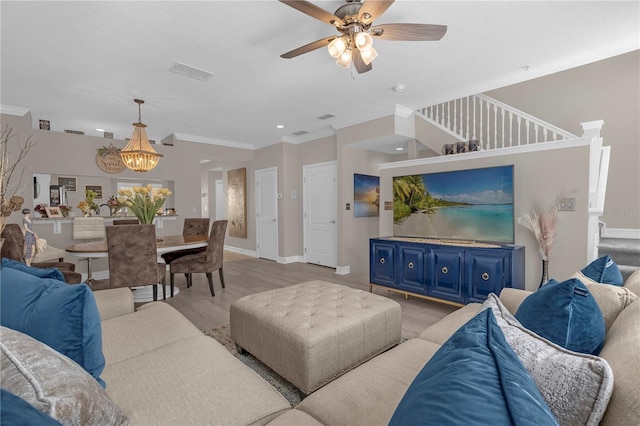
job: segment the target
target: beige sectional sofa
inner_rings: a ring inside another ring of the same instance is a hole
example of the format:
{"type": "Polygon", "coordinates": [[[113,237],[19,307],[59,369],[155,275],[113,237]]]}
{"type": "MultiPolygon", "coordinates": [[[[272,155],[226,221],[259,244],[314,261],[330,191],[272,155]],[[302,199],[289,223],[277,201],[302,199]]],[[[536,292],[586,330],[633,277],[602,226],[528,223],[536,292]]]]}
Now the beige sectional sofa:
{"type": "MultiPolygon", "coordinates": [[[[470,304],[456,311],[420,334],[361,365],[313,393],[291,410],[286,400],[259,376],[232,355],[212,338],[206,336],[173,308],[161,302],[148,303],[135,312],[129,289],[115,289],[95,292],[102,319],[103,343],[106,365],[102,376],[107,384],[107,393],[129,419],[131,425],[145,424],[162,425],[206,425],[264,424],[277,425],[386,425],[402,397],[417,374],[448,337],[480,310],[480,304],[470,304]]],[[[638,370],[640,363],[640,303],[631,292],[617,300],[606,300],[597,291],[592,292],[604,313],[607,324],[606,342],[600,356],[606,359],[614,372],[615,380],[613,393],[602,425],[637,425],[640,421],[640,380],[638,370]]],[[[500,296],[501,301],[512,313],[529,293],[521,290],[506,289],[500,296]]],[[[636,272],[625,282],[625,287],[635,294],[640,294],[640,272],[636,272]]]]}

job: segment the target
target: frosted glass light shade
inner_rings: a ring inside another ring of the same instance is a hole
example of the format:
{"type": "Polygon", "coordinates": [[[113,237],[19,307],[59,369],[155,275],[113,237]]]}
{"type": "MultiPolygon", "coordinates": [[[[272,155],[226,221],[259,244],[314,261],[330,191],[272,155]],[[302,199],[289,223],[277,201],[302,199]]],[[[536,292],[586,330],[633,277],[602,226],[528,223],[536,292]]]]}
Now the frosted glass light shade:
{"type": "Polygon", "coordinates": [[[355,35],[355,43],[357,48],[362,51],[365,50],[371,49],[373,45],[373,39],[371,35],[369,33],[365,32],[360,32],[355,35]]]}
{"type": "Polygon", "coordinates": [[[363,61],[366,65],[369,65],[378,55],[377,51],[372,47],[370,49],[364,50],[360,49],[361,56],[363,61]]]}
{"type": "Polygon", "coordinates": [[[347,46],[347,40],[343,37],[339,37],[330,42],[328,46],[328,50],[330,54],[333,58],[337,58],[344,53],[347,46]]]}
{"type": "Polygon", "coordinates": [[[347,49],[337,58],[336,63],[339,66],[345,68],[349,68],[351,64],[352,60],[352,53],[351,49],[347,49]]]}

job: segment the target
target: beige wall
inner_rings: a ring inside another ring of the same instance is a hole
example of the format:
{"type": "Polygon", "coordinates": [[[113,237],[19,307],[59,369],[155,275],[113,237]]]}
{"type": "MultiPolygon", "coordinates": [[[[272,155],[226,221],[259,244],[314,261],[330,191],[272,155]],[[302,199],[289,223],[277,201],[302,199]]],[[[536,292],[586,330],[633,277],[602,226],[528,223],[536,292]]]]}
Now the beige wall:
{"type": "MultiPolygon", "coordinates": [[[[514,201],[515,217],[520,217],[530,212],[536,203],[551,204],[559,192],[570,189],[576,200],[576,212],[559,212],[559,222],[555,247],[551,255],[549,264],[550,277],[564,280],[586,264],[587,258],[588,184],[589,151],[588,140],[582,146],[523,153],[516,153],[483,158],[470,158],[465,154],[442,157],[436,159],[422,160],[423,164],[412,166],[410,162],[385,165],[391,168],[381,170],[381,202],[393,201],[392,186],[392,178],[396,176],[505,165],[514,165],[514,201]],[[572,164],[571,173],[565,173],[565,166],[568,162],[572,164]]],[[[533,235],[521,226],[515,225],[515,244],[526,246],[525,275],[525,282],[527,290],[536,290],[539,284],[541,275],[541,261],[533,235]]],[[[380,236],[393,236],[393,211],[382,211],[380,218],[380,236]]]]}
{"type": "MultiPolygon", "coordinates": [[[[640,50],[518,84],[487,92],[490,96],[577,135],[582,135],[580,122],[604,119],[604,125],[601,132],[605,145],[612,146],[604,216],[600,218],[610,228],[640,229],[640,90],[640,50]]],[[[562,165],[568,175],[572,172],[573,162],[562,165]]]]}

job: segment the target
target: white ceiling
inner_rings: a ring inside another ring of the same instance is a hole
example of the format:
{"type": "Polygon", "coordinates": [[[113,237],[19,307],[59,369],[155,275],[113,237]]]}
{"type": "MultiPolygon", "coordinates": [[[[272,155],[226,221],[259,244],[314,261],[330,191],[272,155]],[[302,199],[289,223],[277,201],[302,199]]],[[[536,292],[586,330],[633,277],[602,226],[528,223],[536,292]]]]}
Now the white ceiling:
{"type": "MultiPolygon", "coordinates": [[[[0,102],[4,113],[15,107],[30,109],[35,128],[39,119],[51,120],[51,130],[78,129],[89,135],[103,136],[97,127],[113,133],[116,139],[129,138],[138,110],[133,98],[143,98],[142,121],[147,124],[149,137],[158,141],[176,132],[188,140],[256,148],[280,142],[303,142],[319,136],[333,134],[337,128],[374,117],[392,115],[397,105],[413,109],[457,97],[478,93],[577,66],[640,48],[640,1],[611,2],[577,1],[396,1],[375,23],[427,23],[448,25],[448,31],[440,42],[374,41],[379,57],[373,62],[373,70],[364,74],[339,68],[324,48],[287,60],[278,55],[337,32],[333,27],[303,14],[277,1],[100,1],[1,1],[1,85],[0,102]],[[168,72],[175,61],[216,73],[208,82],[202,82],[168,72]],[[329,112],[337,117],[324,121],[316,118],[329,112]],[[406,85],[402,93],[391,90],[400,83],[406,85]],[[297,138],[292,133],[305,130],[310,134],[297,138]]],[[[344,2],[315,0],[314,4],[332,12],[344,2]]]]}

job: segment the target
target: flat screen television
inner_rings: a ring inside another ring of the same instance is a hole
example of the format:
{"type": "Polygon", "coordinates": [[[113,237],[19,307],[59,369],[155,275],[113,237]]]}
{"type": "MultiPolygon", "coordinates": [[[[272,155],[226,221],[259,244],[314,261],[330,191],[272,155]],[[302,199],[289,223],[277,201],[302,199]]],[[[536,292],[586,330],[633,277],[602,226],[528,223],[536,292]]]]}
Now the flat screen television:
{"type": "Polygon", "coordinates": [[[514,166],[510,165],[493,167],[393,177],[394,214],[394,237],[413,237],[443,240],[488,242],[493,243],[514,243],[514,197],[513,184],[514,166]]]}

